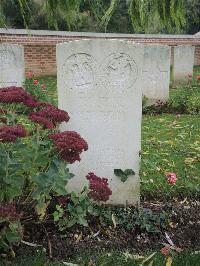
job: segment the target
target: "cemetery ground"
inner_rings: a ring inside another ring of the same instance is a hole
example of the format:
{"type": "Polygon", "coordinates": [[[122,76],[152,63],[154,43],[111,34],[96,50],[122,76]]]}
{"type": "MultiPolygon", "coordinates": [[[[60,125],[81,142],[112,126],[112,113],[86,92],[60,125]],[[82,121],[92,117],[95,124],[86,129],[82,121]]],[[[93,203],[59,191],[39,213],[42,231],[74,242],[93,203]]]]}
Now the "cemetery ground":
{"type": "MultiPolygon", "coordinates": [[[[140,173],[141,183],[141,212],[137,213],[132,208],[105,208],[102,214],[102,223],[96,222],[95,217],[90,217],[90,226],[86,227],[78,225],[68,229],[62,233],[51,222],[42,225],[29,221],[25,226],[24,242],[16,249],[16,260],[11,260],[11,265],[64,265],[63,262],[69,262],[81,265],[160,265],[169,265],[172,258],[172,265],[200,265],[200,165],[199,161],[200,155],[200,129],[199,104],[200,94],[199,87],[188,91],[189,86],[185,88],[179,88],[175,90],[170,90],[171,105],[167,106],[162,104],[154,108],[146,108],[143,115],[142,128],[141,169],[140,173]],[[168,183],[165,175],[168,171],[176,174],[177,178],[176,184],[172,185],[168,183]],[[130,218],[134,216],[136,218],[132,227],[130,218]],[[166,256],[159,251],[163,247],[167,249],[161,252],[167,252],[166,256]],[[156,224],[163,224],[159,229],[156,224]]],[[[56,105],[56,77],[51,77],[37,78],[41,84],[46,84],[52,101],[56,105]]],[[[200,75],[200,69],[196,67],[196,74],[200,75]]]]}

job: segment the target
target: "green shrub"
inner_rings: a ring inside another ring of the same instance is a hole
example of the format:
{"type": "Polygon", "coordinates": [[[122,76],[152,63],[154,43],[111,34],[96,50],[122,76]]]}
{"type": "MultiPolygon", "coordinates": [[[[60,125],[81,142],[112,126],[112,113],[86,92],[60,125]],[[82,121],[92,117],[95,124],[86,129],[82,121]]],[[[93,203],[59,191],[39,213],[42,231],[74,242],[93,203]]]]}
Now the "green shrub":
{"type": "MultiPolygon", "coordinates": [[[[6,253],[11,250],[10,254],[14,255],[13,245],[18,244],[23,236],[23,222],[30,216],[38,221],[47,219],[47,209],[53,197],[67,195],[66,187],[69,179],[73,177],[68,168],[68,163],[72,163],[80,159],[80,155],[82,151],[87,150],[87,143],[75,132],[68,131],[57,134],[57,125],[62,122],[66,122],[70,119],[66,111],[61,110],[47,102],[44,102],[47,96],[40,95],[39,88],[32,95],[22,88],[14,87],[2,88],[0,91],[0,230],[0,253],[6,253]]],[[[34,79],[32,86],[38,86],[34,79]]]]}

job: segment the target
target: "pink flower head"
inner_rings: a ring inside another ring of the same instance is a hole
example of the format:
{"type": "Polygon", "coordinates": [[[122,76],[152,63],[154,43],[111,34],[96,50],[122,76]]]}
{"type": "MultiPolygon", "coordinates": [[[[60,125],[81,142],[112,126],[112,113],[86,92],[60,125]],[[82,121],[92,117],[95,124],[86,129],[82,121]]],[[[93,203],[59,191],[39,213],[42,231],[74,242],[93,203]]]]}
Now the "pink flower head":
{"type": "Polygon", "coordinates": [[[175,185],[177,180],[176,174],[174,173],[168,173],[164,174],[166,175],[168,183],[172,185],[175,185]]]}
{"type": "Polygon", "coordinates": [[[200,75],[196,76],[196,78],[199,82],[200,80],[200,75]]]}
{"type": "Polygon", "coordinates": [[[171,250],[167,247],[163,247],[163,249],[162,247],[160,251],[164,256],[168,256],[170,251],[171,250]]]}
{"type": "Polygon", "coordinates": [[[26,74],[27,78],[32,79],[34,75],[32,71],[28,71],[26,74]]]}
{"type": "Polygon", "coordinates": [[[38,85],[39,83],[39,81],[37,80],[35,80],[33,81],[34,85],[38,85]]]}
{"type": "Polygon", "coordinates": [[[44,84],[42,85],[42,89],[46,90],[45,89],[48,87],[46,86],[48,85],[44,84]]]}
{"type": "Polygon", "coordinates": [[[112,192],[110,188],[108,186],[108,179],[106,178],[101,178],[97,176],[93,173],[89,173],[86,177],[89,181],[89,191],[88,196],[92,199],[96,201],[101,201],[106,202],[112,194],[112,192]]]}

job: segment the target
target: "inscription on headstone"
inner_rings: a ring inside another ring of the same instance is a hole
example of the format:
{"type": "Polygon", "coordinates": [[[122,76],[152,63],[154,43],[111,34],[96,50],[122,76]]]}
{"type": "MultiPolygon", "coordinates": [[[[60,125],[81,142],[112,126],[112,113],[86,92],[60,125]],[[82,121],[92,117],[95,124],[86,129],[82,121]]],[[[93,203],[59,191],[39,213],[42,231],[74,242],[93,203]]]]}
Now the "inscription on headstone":
{"type": "Polygon", "coordinates": [[[57,45],[58,92],[58,99],[59,107],[69,112],[71,118],[69,123],[61,125],[61,130],[76,130],[88,143],[89,147],[88,151],[82,154],[82,160],[71,165],[70,170],[77,176],[70,181],[69,186],[70,190],[80,191],[87,182],[85,177],[89,172],[93,172],[101,177],[107,177],[109,180],[109,184],[113,192],[110,202],[112,204],[136,204],[139,200],[139,154],[140,148],[142,89],[141,77],[144,52],[144,46],[125,41],[111,40],[81,40],[79,41],[73,41],[57,45]],[[122,183],[119,178],[114,175],[114,168],[123,169],[132,169],[136,172],[136,176],[130,176],[126,182],[122,183]]]}
{"type": "Polygon", "coordinates": [[[24,51],[23,46],[11,44],[0,44],[0,88],[4,87],[15,86],[22,86],[24,81],[24,51]]]}
{"type": "Polygon", "coordinates": [[[170,72],[170,61],[171,51],[169,46],[161,45],[146,45],[145,48],[144,58],[143,77],[144,84],[143,87],[143,95],[147,97],[149,99],[148,100],[147,104],[151,104],[155,103],[159,100],[164,102],[168,99],[169,95],[170,72]]]}

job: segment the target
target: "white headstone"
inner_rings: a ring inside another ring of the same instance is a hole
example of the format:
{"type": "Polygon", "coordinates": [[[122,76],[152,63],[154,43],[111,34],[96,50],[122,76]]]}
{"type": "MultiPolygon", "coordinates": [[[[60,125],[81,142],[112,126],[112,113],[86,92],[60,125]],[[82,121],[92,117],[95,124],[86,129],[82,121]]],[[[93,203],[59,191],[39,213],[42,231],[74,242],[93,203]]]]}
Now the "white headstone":
{"type": "Polygon", "coordinates": [[[139,154],[141,142],[142,91],[142,82],[141,84],[144,46],[125,41],[113,40],[78,40],[57,45],[58,98],[59,108],[67,110],[71,118],[69,122],[61,127],[62,130],[76,130],[88,143],[90,149],[82,154],[81,162],[76,162],[70,166],[70,170],[77,176],[69,182],[69,190],[80,191],[86,183],[86,175],[90,172],[94,172],[97,176],[109,178],[109,184],[113,192],[109,203],[114,204],[137,204],[139,200],[139,154]],[[131,169],[135,171],[136,175],[129,176],[126,182],[123,183],[118,177],[114,175],[114,169],[131,169]]]}
{"type": "Polygon", "coordinates": [[[4,44],[0,44],[0,88],[4,87],[15,86],[22,86],[24,81],[24,54],[24,50],[23,46],[19,45],[3,43],[4,44]]]}
{"type": "Polygon", "coordinates": [[[144,56],[143,77],[143,83],[144,81],[143,90],[143,95],[147,97],[148,99],[148,104],[153,104],[157,102],[159,100],[165,102],[168,100],[169,96],[170,73],[170,64],[171,50],[169,46],[163,45],[146,45],[145,48],[144,56]]]}
{"type": "Polygon", "coordinates": [[[175,86],[183,84],[183,85],[188,83],[188,75],[193,75],[194,57],[195,47],[193,46],[183,46],[179,45],[181,46],[175,46],[174,49],[174,53],[173,72],[173,86],[175,86]]]}

